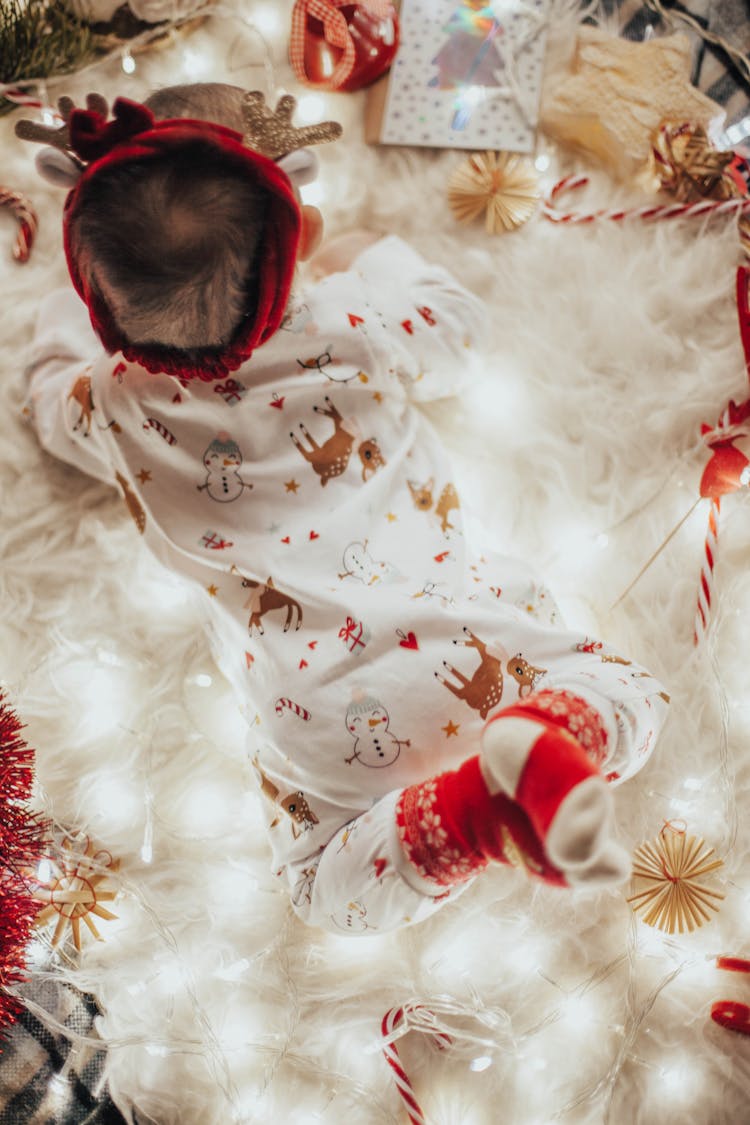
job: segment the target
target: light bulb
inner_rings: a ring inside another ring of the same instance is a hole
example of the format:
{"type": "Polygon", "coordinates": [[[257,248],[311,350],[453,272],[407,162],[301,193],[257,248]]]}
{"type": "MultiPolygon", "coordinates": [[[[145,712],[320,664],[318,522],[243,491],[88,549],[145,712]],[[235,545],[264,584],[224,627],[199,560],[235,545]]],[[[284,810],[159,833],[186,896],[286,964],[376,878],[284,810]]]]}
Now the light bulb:
{"type": "Polygon", "coordinates": [[[298,99],[295,111],[295,115],[298,121],[302,124],[308,124],[317,123],[326,117],[326,100],[319,94],[313,93],[303,95],[298,99]]]}
{"type": "Polygon", "coordinates": [[[570,1031],[578,1034],[592,1027],[597,1021],[596,1003],[589,995],[575,995],[566,996],[560,1010],[560,1020],[570,1031]]]}
{"type": "Polygon", "coordinates": [[[264,5],[257,5],[253,11],[252,17],[252,21],[256,28],[263,34],[271,35],[279,31],[281,27],[281,15],[276,4],[268,4],[264,5]]]}
{"type": "Polygon", "coordinates": [[[182,60],[184,69],[190,79],[194,80],[207,74],[211,66],[211,60],[204,54],[190,47],[185,47],[182,53],[182,60]]]}

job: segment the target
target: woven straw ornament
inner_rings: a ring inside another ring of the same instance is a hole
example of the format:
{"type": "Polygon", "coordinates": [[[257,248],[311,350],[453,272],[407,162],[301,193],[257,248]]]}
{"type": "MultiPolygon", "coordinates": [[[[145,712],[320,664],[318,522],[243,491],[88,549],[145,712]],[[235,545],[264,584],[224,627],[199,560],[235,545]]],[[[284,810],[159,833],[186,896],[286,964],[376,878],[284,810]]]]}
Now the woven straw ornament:
{"type": "Polygon", "coordinates": [[[449,180],[448,189],[448,201],[459,223],[470,223],[484,214],[486,232],[499,233],[515,229],[527,221],[535,212],[540,194],[537,175],[533,165],[528,159],[513,153],[489,152],[473,154],[458,167],[449,180]]]}

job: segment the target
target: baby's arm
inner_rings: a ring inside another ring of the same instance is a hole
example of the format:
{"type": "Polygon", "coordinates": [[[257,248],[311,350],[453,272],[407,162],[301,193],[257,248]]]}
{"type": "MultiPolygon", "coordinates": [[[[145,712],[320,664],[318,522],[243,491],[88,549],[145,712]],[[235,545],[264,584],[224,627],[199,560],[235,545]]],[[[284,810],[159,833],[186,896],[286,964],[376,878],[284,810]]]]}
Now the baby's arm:
{"type": "Polygon", "coordinates": [[[396,236],[388,236],[361,250],[350,268],[363,276],[373,312],[362,310],[368,332],[379,336],[392,357],[392,365],[415,401],[426,401],[450,396],[460,391],[470,377],[487,335],[488,311],[480,299],[457,282],[447,270],[424,260],[419,253],[396,236]]]}
{"type": "Polygon", "coordinates": [[[317,280],[334,273],[348,271],[355,259],[369,247],[379,241],[382,236],[365,229],[356,229],[326,241],[310,260],[307,268],[313,278],[317,280]]]}
{"type": "Polygon", "coordinates": [[[92,332],[84,306],[71,290],[60,290],[49,295],[41,303],[27,370],[32,418],[40,443],[52,455],[107,483],[115,483],[95,413],[91,392],[90,368],[103,354],[101,346],[92,332]]]}

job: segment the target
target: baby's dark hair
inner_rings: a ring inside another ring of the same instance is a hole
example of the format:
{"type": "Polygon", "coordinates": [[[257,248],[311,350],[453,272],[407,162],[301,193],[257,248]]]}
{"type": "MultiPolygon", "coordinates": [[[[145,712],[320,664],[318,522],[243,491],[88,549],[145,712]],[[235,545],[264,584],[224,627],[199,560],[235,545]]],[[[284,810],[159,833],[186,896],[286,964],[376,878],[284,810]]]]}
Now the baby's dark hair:
{"type": "MultiPolygon", "coordinates": [[[[101,170],[87,190],[85,206],[80,207],[72,223],[70,235],[78,255],[79,268],[110,309],[116,324],[128,342],[135,345],[158,344],[188,352],[227,345],[244,317],[253,313],[257,250],[267,204],[265,193],[251,184],[211,142],[197,137],[172,154],[101,170]]],[[[232,125],[243,92],[231,87],[212,84],[159,91],[148,103],[157,117],[192,117],[232,125]]]]}

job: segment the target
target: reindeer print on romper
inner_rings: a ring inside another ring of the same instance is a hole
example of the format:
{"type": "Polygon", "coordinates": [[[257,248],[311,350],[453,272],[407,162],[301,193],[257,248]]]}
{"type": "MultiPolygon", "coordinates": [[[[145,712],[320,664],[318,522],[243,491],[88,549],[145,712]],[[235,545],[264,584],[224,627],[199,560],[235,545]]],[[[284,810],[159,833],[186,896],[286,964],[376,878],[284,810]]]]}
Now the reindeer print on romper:
{"type": "Polygon", "coordinates": [[[77,431],[85,422],[84,437],[90,434],[94,406],[91,389],[91,379],[88,373],[89,369],[75,380],[68,395],[68,401],[74,402],[79,408],[80,413],[77,421],[72,428],[77,431]]]}
{"type": "Polygon", "coordinates": [[[381,468],[385,466],[386,462],[382,455],[381,451],[375,438],[371,438],[361,443],[358,448],[358,455],[360,459],[362,467],[362,480],[366,481],[381,468]]]}
{"type": "Polygon", "coordinates": [[[248,623],[248,629],[251,635],[255,626],[262,635],[264,631],[261,619],[266,613],[277,610],[284,610],[286,614],[283,632],[288,632],[296,615],[295,631],[299,629],[302,623],[302,610],[300,605],[297,601],[276,588],[270,575],[265,585],[259,581],[242,578],[242,586],[252,592],[242,607],[250,611],[250,617],[248,623]]]}
{"type": "Polygon", "coordinates": [[[500,703],[503,692],[503,661],[507,655],[487,644],[474,635],[468,628],[464,627],[464,632],[470,639],[453,641],[454,645],[473,648],[479,653],[480,663],[470,678],[444,661],[445,669],[460,682],[456,685],[437,672],[434,674],[439,682],[471,708],[478,711],[482,719],[486,719],[491,710],[500,703]]]}
{"type": "Polygon", "coordinates": [[[289,434],[295,446],[319,477],[322,486],[326,485],[329,480],[344,473],[349,463],[355,439],[355,435],[345,428],[345,423],[340,412],[326,395],[324,407],[313,406],[314,411],[330,419],[334,425],[334,432],[321,446],[312,436],[303,423],[298,424],[303,436],[310,445],[307,449],[294,433],[289,434]]]}
{"type": "Polygon", "coordinates": [[[506,667],[508,673],[518,684],[518,698],[522,699],[533,692],[538,681],[547,674],[547,669],[532,667],[519,652],[509,660],[506,667]]]}
{"type": "Polygon", "coordinates": [[[355,697],[347,710],[345,723],[349,732],[355,740],[354,750],[351,756],[344,760],[350,765],[356,760],[365,766],[372,768],[381,768],[393,764],[399,756],[402,746],[410,747],[410,740],[399,740],[389,730],[390,717],[386,708],[372,696],[365,695],[361,697],[355,697]]]}
{"type": "MultiPolygon", "coordinates": [[[[450,512],[460,507],[459,498],[454,485],[449,482],[443,488],[433,510],[440,521],[441,529],[445,534],[455,526],[447,519],[450,512]]],[[[407,482],[415,507],[422,511],[432,511],[433,505],[434,477],[424,484],[411,481],[407,482]]]]}
{"type": "MultiPolygon", "coordinates": [[[[288,815],[292,821],[291,828],[294,839],[298,838],[303,832],[312,830],[319,821],[317,817],[311,809],[303,792],[298,790],[280,799],[280,791],[274,782],[267,777],[261,768],[257,756],[252,762],[258,774],[262,793],[275,805],[288,815]]],[[[277,826],[281,818],[277,816],[271,823],[270,828],[277,826]]]]}
{"type": "Polygon", "coordinates": [[[139,532],[143,534],[146,527],[146,513],[138,498],[132,489],[126,478],[117,470],[115,476],[119,485],[122,490],[124,500],[139,532]]]}
{"type": "Polygon", "coordinates": [[[211,499],[220,502],[230,502],[239,498],[245,489],[252,489],[253,485],[243,482],[239,473],[243,460],[239,445],[223,430],[208,446],[203,456],[203,463],[207,474],[204,483],[196,486],[199,491],[205,491],[211,499]]]}

